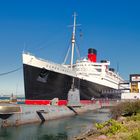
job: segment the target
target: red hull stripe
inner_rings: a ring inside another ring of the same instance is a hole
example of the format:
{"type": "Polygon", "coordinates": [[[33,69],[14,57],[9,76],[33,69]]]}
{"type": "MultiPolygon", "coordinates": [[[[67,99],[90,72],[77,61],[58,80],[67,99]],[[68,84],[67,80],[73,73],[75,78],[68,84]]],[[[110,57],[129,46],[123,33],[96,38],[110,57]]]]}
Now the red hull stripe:
{"type": "MultiPolygon", "coordinates": [[[[52,100],[27,100],[26,98],[25,103],[25,104],[32,105],[50,105],[51,101],[52,100]]],[[[67,100],[59,100],[58,103],[58,105],[66,105],[67,104],[67,100]]]]}
{"type": "MultiPolygon", "coordinates": [[[[81,104],[89,104],[94,103],[94,101],[88,100],[81,100],[81,102],[80,100],[81,104]]],[[[95,100],[95,102],[96,102],[96,101],[95,100]]]]}
{"type": "MultiPolygon", "coordinates": [[[[52,100],[27,100],[26,98],[25,103],[25,104],[32,105],[50,105],[51,101],[52,100]]],[[[81,100],[81,102],[80,100],[81,104],[89,104],[94,103],[94,101],[88,100],[81,100]]],[[[69,101],[65,100],[59,100],[58,103],[58,105],[61,105],[59,106],[63,105],[67,105],[67,102],[69,101]]]]}

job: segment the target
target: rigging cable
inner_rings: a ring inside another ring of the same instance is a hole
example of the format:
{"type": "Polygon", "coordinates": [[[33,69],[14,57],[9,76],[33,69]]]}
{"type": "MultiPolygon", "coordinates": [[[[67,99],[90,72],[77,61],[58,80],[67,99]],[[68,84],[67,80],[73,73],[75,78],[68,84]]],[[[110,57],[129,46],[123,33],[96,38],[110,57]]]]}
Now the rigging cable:
{"type": "Polygon", "coordinates": [[[10,74],[20,70],[21,68],[22,70],[22,67],[18,67],[20,68],[17,68],[13,70],[7,72],[1,73],[0,72],[0,76],[2,76],[10,74]]]}
{"type": "Polygon", "coordinates": [[[75,40],[75,46],[77,53],[79,60],[81,56],[80,55],[79,44],[78,45],[77,40],[75,40]]]}
{"type": "Polygon", "coordinates": [[[66,64],[66,62],[68,58],[70,51],[71,45],[70,47],[71,39],[68,44],[68,48],[69,47],[67,52],[63,63],[61,64],[66,64]]]}

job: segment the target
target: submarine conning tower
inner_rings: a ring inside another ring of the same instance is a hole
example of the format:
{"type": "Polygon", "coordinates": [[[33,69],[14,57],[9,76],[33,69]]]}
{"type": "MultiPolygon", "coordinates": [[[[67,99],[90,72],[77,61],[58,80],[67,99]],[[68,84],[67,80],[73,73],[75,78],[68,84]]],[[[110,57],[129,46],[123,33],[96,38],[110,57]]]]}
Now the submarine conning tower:
{"type": "Polygon", "coordinates": [[[96,62],[97,56],[97,51],[95,49],[91,48],[89,48],[88,51],[88,60],[90,60],[92,62],[96,62]]]}

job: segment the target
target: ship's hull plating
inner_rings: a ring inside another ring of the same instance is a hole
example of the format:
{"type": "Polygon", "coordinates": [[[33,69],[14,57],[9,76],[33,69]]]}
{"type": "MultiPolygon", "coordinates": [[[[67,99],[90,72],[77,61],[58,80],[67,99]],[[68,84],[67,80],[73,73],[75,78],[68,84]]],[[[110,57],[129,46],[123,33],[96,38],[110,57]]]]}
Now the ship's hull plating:
{"type": "Polygon", "coordinates": [[[54,98],[59,98],[63,100],[66,100],[67,98],[67,94],[70,88],[71,88],[72,78],[72,77],[58,73],[43,69],[42,69],[28,65],[24,64],[24,75],[25,93],[25,97],[26,99],[37,100],[51,100],[54,98]]]}
{"type": "MultiPolygon", "coordinates": [[[[72,84],[72,81],[73,77],[63,74],[51,71],[44,69],[39,68],[29,65],[24,64],[24,75],[25,93],[25,97],[27,101],[47,100],[48,101],[54,99],[52,98],[57,98],[60,100],[65,101],[67,100],[67,96],[72,84]]],[[[76,78],[73,79],[75,79],[74,81],[75,87],[79,89],[80,93],[80,100],[91,100],[93,97],[96,98],[102,97],[101,91],[105,89],[110,89],[107,87],[103,87],[105,86],[100,85],[84,80],[76,78]]]]}

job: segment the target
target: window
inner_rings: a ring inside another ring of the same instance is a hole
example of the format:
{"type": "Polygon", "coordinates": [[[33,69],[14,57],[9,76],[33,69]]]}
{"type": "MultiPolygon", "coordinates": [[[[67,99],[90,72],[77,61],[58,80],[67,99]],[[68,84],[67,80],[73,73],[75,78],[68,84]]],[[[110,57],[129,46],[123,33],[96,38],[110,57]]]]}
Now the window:
{"type": "Polygon", "coordinates": [[[101,72],[101,69],[95,69],[99,72],[101,72]]]}

